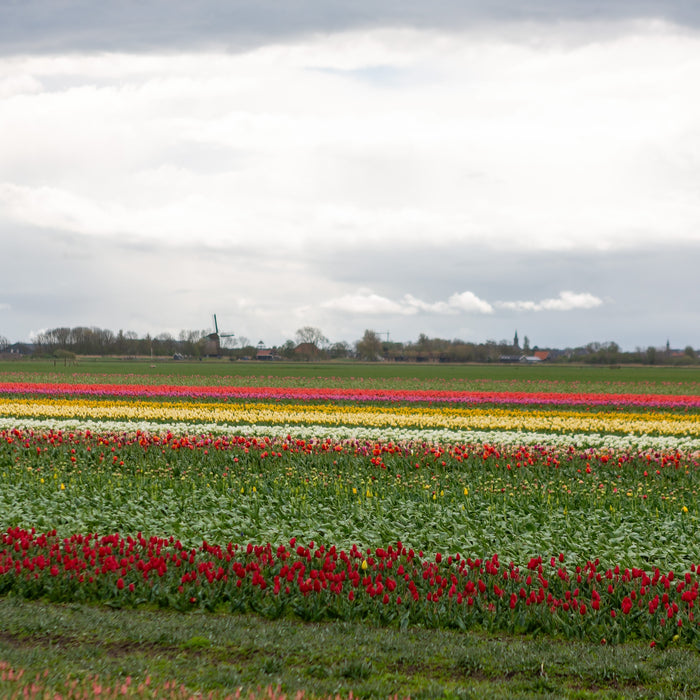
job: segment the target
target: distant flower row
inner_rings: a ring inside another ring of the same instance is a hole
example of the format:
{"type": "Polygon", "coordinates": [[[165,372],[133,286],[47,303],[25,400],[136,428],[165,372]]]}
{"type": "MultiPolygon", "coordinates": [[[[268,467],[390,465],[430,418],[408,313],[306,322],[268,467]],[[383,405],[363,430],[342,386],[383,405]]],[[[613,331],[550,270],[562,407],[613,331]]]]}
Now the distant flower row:
{"type": "Polygon", "coordinates": [[[539,391],[466,391],[432,390],[370,389],[327,387],[239,386],[197,386],[138,384],[7,382],[0,382],[0,394],[24,394],[54,396],[132,397],[137,398],[168,397],[230,399],[251,401],[272,400],[346,402],[464,404],[598,406],[667,408],[700,408],[700,395],[649,394],[639,393],[582,393],[539,391]]]}

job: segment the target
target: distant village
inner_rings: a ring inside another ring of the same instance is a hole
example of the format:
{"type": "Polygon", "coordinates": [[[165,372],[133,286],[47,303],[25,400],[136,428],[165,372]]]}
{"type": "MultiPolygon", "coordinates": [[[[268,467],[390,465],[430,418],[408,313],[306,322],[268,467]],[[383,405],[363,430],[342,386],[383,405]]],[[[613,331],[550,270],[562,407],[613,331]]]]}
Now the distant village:
{"type": "Polygon", "coordinates": [[[612,365],[637,364],[691,365],[700,362],[698,351],[690,346],[682,348],[672,347],[669,340],[663,345],[624,351],[614,342],[591,342],[584,346],[561,348],[537,347],[525,336],[520,340],[516,330],[512,340],[477,343],[455,339],[430,338],[422,333],[415,342],[392,342],[389,333],[366,329],[362,338],[351,344],[345,341],[330,342],[318,328],[306,326],[297,330],[294,338],[278,346],[268,346],[261,340],[254,345],[249,339],[220,331],[214,316],[214,330],[181,331],[177,338],[168,333],[140,337],[132,331],[113,331],[94,327],[56,328],[39,333],[32,343],[11,343],[0,334],[0,358],[5,359],[39,358],[116,357],[124,359],[153,358],[170,359],[174,361],[216,359],[251,362],[297,361],[303,362],[344,361],[427,363],[583,363],[612,365]]]}

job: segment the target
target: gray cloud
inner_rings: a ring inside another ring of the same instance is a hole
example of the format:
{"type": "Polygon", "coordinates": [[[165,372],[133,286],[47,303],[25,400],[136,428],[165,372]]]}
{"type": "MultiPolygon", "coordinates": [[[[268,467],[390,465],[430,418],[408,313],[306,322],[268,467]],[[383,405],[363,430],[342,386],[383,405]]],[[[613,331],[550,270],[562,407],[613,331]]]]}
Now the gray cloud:
{"type": "Polygon", "coordinates": [[[614,340],[627,350],[650,345],[700,346],[700,312],[697,308],[696,270],[700,264],[700,246],[633,250],[614,254],[599,252],[561,254],[454,250],[444,247],[383,250],[382,246],[344,253],[342,260],[309,254],[291,262],[273,250],[225,251],[200,246],[174,247],[86,237],[28,228],[9,227],[0,223],[3,257],[13,263],[4,269],[0,306],[0,334],[13,340],[28,340],[31,333],[43,328],[84,325],[135,331],[140,334],[207,328],[213,312],[226,329],[257,342],[281,343],[303,325],[318,325],[331,340],[356,341],[367,327],[390,332],[393,340],[415,340],[419,334],[476,341],[510,339],[517,328],[520,337],[527,335],[533,345],[562,347],[614,340]],[[532,300],[508,307],[486,300],[532,300]],[[577,298],[560,293],[567,288],[591,295],[577,298]],[[335,274],[354,267],[355,276],[335,274]],[[344,304],[325,304],[323,300],[344,300],[344,304]],[[372,292],[360,289],[361,279],[372,292]],[[594,298],[602,302],[584,308],[594,298]],[[454,294],[470,288],[472,294],[454,294]]]}
{"type": "Polygon", "coordinates": [[[383,321],[396,339],[413,339],[421,332],[442,337],[470,339],[508,339],[516,328],[540,346],[577,346],[593,341],[615,341],[629,349],[664,344],[668,338],[673,346],[700,345],[700,312],[697,308],[695,270],[700,263],[700,244],[681,246],[671,245],[614,251],[506,251],[480,245],[386,248],[379,243],[370,250],[309,251],[309,263],[319,275],[332,272],[335,282],[373,289],[376,296],[390,300],[400,300],[407,291],[433,308],[454,294],[455,289],[471,289],[480,300],[492,300],[493,314],[390,314],[370,315],[357,312],[356,323],[372,327],[383,321]],[[561,294],[566,289],[576,290],[579,294],[561,294]]]}
{"type": "Polygon", "coordinates": [[[329,0],[325,2],[313,0],[205,0],[196,3],[186,0],[158,0],[115,2],[95,2],[91,0],[6,0],[0,4],[0,52],[7,54],[32,52],[181,50],[216,46],[236,50],[310,33],[392,26],[444,29],[461,29],[498,22],[612,21],[656,18],[694,27],[700,26],[700,7],[695,0],[543,0],[525,3],[515,0],[485,3],[480,0],[448,0],[438,3],[427,3],[422,0],[329,0]]]}

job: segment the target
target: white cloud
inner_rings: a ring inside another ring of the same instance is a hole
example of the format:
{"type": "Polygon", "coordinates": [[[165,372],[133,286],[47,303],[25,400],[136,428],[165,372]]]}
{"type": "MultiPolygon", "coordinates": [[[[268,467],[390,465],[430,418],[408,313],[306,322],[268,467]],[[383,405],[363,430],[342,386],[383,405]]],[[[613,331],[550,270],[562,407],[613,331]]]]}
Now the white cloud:
{"type": "Polygon", "coordinates": [[[604,303],[601,299],[589,293],[577,293],[569,291],[562,291],[558,297],[545,299],[537,302],[533,301],[503,301],[495,302],[495,307],[509,310],[524,311],[566,311],[578,309],[589,309],[597,307],[604,303]]]}
{"type": "Polygon", "coordinates": [[[480,298],[470,291],[452,294],[447,301],[427,302],[407,293],[400,302],[376,294],[369,290],[362,290],[357,293],[344,295],[322,303],[320,308],[352,314],[393,315],[407,316],[421,313],[437,315],[462,313],[491,314],[497,309],[516,311],[568,311],[578,309],[591,309],[602,305],[604,301],[590,293],[578,293],[570,291],[562,291],[558,297],[544,299],[540,301],[497,301],[492,304],[480,298]]]}
{"type": "Polygon", "coordinates": [[[430,303],[417,298],[410,294],[406,294],[403,299],[404,308],[410,309],[412,313],[421,312],[439,314],[450,313],[452,310],[448,303],[442,301],[430,303]]]}
{"type": "Polygon", "coordinates": [[[117,234],[124,226],[125,213],[117,208],[108,209],[101,206],[99,202],[92,201],[64,190],[52,187],[29,187],[19,186],[9,183],[0,183],[0,210],[6,215],[18,221],[40,227],[64,230],[91,235],[108,233],[117,234]]]}
{"type": "Polygon", "coordinates": [[[0,99],[4,100],[17,95],[36,93],[40,92],[42,88],[42,84],[37,79],[30,75],[24,74],[14,74],[10,75],[0,76],[0,99]]]}
{"type": "Polygon", "coordinates": [[[5,182],[1,212],[19,223],[61,228],[87,235],[132,235],[171,243],[190,239],[199,230],[222,246],[252,235],[287,247],[292,239],[312,246],[336,236],[365,247],[375,241],[556,250],[616,248],[654,241],[697,241],[700,237],[700,103],[693,88],[700,80],[700,38],[667,25],[637,25],[596,42],[570,42],[549,25],[536,42],[528,36],[408,30],[374,30],[320,35],[237,54],[188,52],[177,56],[124,54],[0,59],[0,182],[5,182]],[[376,65],[402,72],[398,86],[371,79],[376,65]]]}
{"type": "Polygon", "coordinates": [[[329,300],[321,304],[324,309],[351,314],[382,315],[388,314],[405,315],[411,315],[417,313],[418,309],[416,305],[400,303],[368,291],[345,295],[338,298],[329,300]]]}
{"type": "Polygon", "coordinates": [[[576,309],[590,309],[602,305],[603,301],[599,298],[589,293],[576,293],[569,291],[563,291],[558,298],[550,299],[546,299],[541,302],[542,310],[551,310],[564,311],[576,309]]]}
{"type": "Polygon", "coordinates": [[[355,314],[371,314],[380,315],[391,314],[407,316],[422,313],[435,315],[465,313],[489,314],[493,312],[493,307],[470,291],[452,294],[447,301],[426,302],[408,293],[398,302],[376,294],[368,290],[362,290],[356,294],[350,294],[326,301],[321,306],[325,309],[355,314]]]}
{"type": "Polygon", "coordinates": [[[448,302],[450,307],[460,311],[466,312],[493,313],[493,307],[487,302],[479,298],[470,291],[466,291],[459,294],[455,294],[450,297],[448,302]]]}

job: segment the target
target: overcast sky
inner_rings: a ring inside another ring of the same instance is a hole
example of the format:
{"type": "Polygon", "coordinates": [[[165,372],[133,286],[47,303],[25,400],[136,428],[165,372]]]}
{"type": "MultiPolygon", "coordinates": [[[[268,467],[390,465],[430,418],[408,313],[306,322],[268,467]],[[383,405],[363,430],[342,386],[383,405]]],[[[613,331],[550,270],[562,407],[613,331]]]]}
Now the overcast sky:
{"type": "Polygon", "coordinates": [[[216,312],[220,329],[255,343],[281,344],[303,325],[315,325],[332,341],[356,341],[369,328],[402,342],[420,335],[479,342],[528,336],[532,346],[563,347],[616,340],[623,348],[700,345],[700,2],[686,1],[501,0],[494,2],[383,0],[157,0],[110,2],[63,0],[1,0],[0,10],[0,336],[26,342],[42,329],[79,325],[155,334],[210,329],[216,312]]]}

